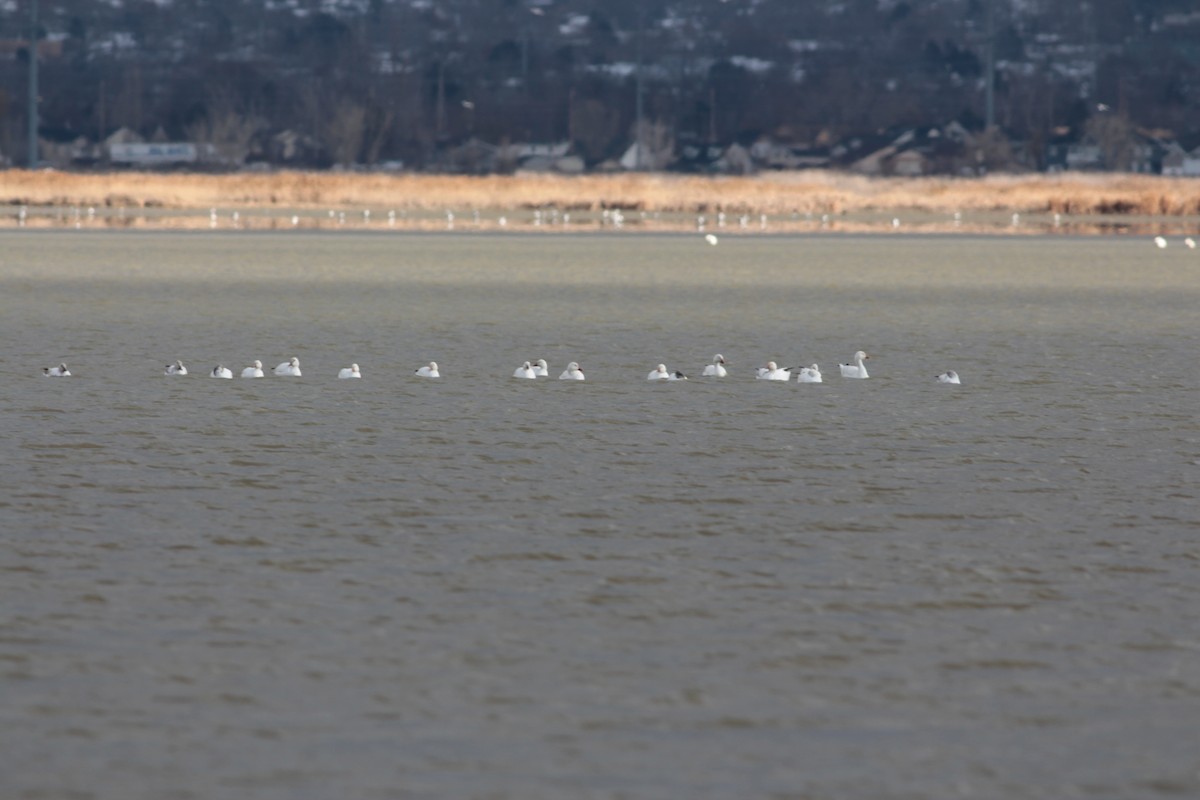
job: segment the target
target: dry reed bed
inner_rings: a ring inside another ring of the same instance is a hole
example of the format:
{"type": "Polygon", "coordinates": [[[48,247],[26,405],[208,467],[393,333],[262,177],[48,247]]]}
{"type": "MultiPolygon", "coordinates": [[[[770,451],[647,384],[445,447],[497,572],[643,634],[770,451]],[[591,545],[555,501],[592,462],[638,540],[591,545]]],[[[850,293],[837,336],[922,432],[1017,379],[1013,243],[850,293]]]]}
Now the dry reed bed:
{"type": "Polygon", "coordinates": [[[872,178],[820,171],[773,173],[747,177],[704,177],[646,174],[596,176],[519,175],[486,177],[285,172],[217,175],[120,172],[104,174],[13,170],[0,172],[0,203],[9,205],[192,208],[389,208],[414,210],[507,208],[632,209],[652,212],[807,213],[833,214],[904,210],[934,213],[994,211],[1165,216],[1200,215],[1200,180],[1152,176],[1096,174],[997,176],[975,179],[927,178],[872,178]]]}

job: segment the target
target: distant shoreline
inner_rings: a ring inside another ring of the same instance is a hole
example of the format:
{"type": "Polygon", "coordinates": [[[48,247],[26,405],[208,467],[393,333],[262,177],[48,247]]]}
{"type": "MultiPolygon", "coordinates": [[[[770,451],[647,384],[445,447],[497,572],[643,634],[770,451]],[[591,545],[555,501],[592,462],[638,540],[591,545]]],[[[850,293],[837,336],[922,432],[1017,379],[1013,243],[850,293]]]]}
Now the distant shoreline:
{"type": "Polygon", "coordinates": [[[0,172],[0,223],[49,226],[86,220],[127,227],[194,228],[227,226],[230,219],[247,227],[325,227],[367,224],[426,229],[470,226],[615,225],[653,230],[786,227],[866,230],[921,226],[928,230],[1017,228],[1021,218],[1040,229],[1072,225],[1081,232],[1200,232],[1200,179],[1123,174],[998,175],[981,178],[873,178],[821,171],[775,172],[743,177],[702,177],[670,174],[463,176],[404,174],[301,172],[210,174],[117,172],[98,173],[10,170],[0,172]]]}

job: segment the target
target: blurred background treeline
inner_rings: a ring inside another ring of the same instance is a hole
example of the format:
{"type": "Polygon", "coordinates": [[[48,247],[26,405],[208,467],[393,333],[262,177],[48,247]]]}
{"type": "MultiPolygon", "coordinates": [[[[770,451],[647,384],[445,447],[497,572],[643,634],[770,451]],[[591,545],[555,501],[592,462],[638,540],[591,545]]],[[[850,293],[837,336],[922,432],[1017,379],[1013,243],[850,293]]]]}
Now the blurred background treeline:
{"type": "MultiPolygon", "coordinates": [[[[74,168],[176,164],[217,169],[295,167],[458,172],[670,170],[699,173],[744,173],[769,169],[834,168],[869,174],[922,175],[1081,169],[1200,175],[1200,6],[1189,0],[342,0],[37,0],[39,156],[46,164],[74,168]],[[187,143],[172,152],[152,144],[187,143]]],[[[32,0],[0,0],[0,160],[23,166],[27,147],[32,0]]]]}

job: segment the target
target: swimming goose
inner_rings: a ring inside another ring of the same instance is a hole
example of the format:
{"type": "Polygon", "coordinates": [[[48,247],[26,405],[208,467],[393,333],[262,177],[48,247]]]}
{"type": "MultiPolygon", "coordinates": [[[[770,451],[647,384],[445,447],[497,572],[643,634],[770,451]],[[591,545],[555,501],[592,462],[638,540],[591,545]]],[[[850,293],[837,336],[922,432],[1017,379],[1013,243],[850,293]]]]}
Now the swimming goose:
{"type": "Polygon", "coordinates": [[[962,384],[958,375],[954,370],[950,370],[937,376],[938,383],[955,384],[962,384]]]}
{"type": "Polygon", "coordinates": [[[537,373],[530,361],[525,361],[522,366],[516,369],[513,374],[513,378],[536,379],[537,373]]]}
{"type": "Polygon", "coordinates": [[[178,360],[172,364],[165,365],[164,375],[187,375],[188,371],[181,361],[178,360]]]}
{"type": "Polygon", "coordinates": [[[356,379],[361,378],[360,369],[358,363],[353,363],[350,367],[340,369],[338,376],[339,379],[356,379]]]}
{"type": "Polygon", "coordinates": [[[567,366],[566,370],[559,375],[559,380],[576,380],[581,381],[585,380],[584,374],[578,362],[571,361],[567,366]]]}
{"type": "Polygon", "coordinates": [[[818,365],[814,363],[810,366],[806,367],[801,367],[798,374],[798,382],[817,383],[822,383],[823,381],[818,365]]]}
{"type": "Polygon", "coordinates": [[[647,375],[647,380],[668,380],[672,381],[681,380],[687,380],[687,376],[680,371],[668,371],[664,364],[660,364],[647,375]]]}
{"type": "Polygon", "coordinates": [[[298,358],[293,356],[289,361],[278,364],[273,371],[276,376],[288,376],[301,377],[302,375],[298,358]]]}
{"type": "Polygon", "coordinates": [[[711,364],[705,366],[701,376],[726,377],[727,373],[725,366],[726,362],[724,356],[716,353],[711,364]]]}
{"type": "Polygon", "coordinates": [[[261,378],[265,376],[262,368],[262,362],[259,360],[255,360],[252,365],[244,368],[241,373],[241,378],[261,378]]]}
{"type": "Polygon", "coordinates": [[[775,361],[768,361],[766,366],[757,368],[757,378],[762,380],[785,381],[789,381],[791,376],[791,368],[779,368],[775,361]]]}
{"type": "Polygon", "coordinates": [[[532,363],[535,374],[538,377],[549,377],[548,365],[545,359],[539,359],[532,363]]]}
{"type": "Polygon", "coordinates": [[[210,377],[225,379],[233,379],[232,371],[220,364],[217,364],[210,373],[210,377]]]}
{"type": "Polygon", "coordinates": [[[870,358],[864,351],[857,351],[854,356],[854,364],[840,364],[841,376],[848,378],[858,378],[865,379],[869,377],[868,373],[863,361],[870,358]]]}
{"type": "Polygon", "coordinates": [[[421,377],[434,378],[440,378],[440,374],[437,362],[430,361],[427,365],[415,370],[414,374],[421,377]]]}
{"type": "Polygon", "coordinates": [[[43,368],[43,372],[44,376],[55,377],[67,377],[72,376],[64,362],[57,366],[50,368],[43,368]]]}

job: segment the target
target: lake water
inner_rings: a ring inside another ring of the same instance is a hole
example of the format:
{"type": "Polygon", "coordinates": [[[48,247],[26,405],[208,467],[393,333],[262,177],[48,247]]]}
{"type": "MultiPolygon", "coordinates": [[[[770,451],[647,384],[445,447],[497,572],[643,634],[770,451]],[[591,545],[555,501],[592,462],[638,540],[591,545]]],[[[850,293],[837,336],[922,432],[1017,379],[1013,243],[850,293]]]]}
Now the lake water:
{"type": "Polygon", "coordinates": [[[1196,410],[1200,343],[1200,254],[1176,242],[1160,251],[1145,238],[726,236],[713,248],[698,236],[56,231],[0,231],[0,796],[7,798],[662,798],[1184,797],[1200,795],[1200,443],[1196,410]],[[273,364],[299,356],[304,378],[219,381],[206,377],[213,365],[273,364]],[[753,369],[768,360],[823,366],[822,385],[755,381],[753,369]],[[555,376],[570,359],[583,364],[586,382],[511,379],[521,361],[543,357],[555,376]],[[870,380],[840,379],[836,363],[867,350],[870,380]],[[659,361],[693,375],[689,382],[649,383],[644,377],[659,361]],[[696,377],[718,351],[732,363],[725,380],[696,377]],[[411,371],[431,359],[441,364],[441,381],[416,379],[411,371]],[[75,377],[46,379],[40,369],[63,360],[75,377]],[[193,374],[166,378],[162,366],[178,358],[193,374]],[[962,374],[961,387],[933,381],[946,368],[962,374]],[[335,380],[353,360],[363,380],[335,380]]]}

